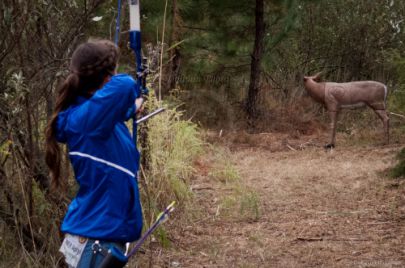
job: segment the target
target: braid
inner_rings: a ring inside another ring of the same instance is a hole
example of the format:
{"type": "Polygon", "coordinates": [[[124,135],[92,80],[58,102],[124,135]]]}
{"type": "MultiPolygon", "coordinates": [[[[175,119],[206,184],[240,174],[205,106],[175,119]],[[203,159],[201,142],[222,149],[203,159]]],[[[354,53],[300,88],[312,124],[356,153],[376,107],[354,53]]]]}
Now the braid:
{"type": "Polygon", "coordinates": [[[52,187],[56,189],[61,186],[60,178],[60,174],[61,158],[60,148],[56,140],[55,126],[59,112],[66,109],[74,100],[77,93],[79,81],[77,74],[71,73],[66,79],[63,83],[59,90],[54,111],[49,121],[45,131],[46,143],[46,154],[45,159],[48,166],[50,170],[50,174],[52,181],[52,187]]]}

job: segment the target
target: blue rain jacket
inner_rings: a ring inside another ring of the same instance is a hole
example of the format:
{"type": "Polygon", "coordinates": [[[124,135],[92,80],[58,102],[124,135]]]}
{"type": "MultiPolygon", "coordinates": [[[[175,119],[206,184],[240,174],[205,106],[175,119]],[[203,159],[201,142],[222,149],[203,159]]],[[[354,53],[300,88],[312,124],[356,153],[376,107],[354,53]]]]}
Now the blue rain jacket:
{"type": "Polygon", "coordinates": [[[57,141],[67,144],[71,161],[79,187],[77,195],[70,204],[61,228],[62,232],[95,239],[120,242],[131,242],[136,240],[140,237],[142,228],[142,213],[137,182],[137,174],[139,162],[139,153],[124,122],[128,117],[128,113],[135,110],[135,99],[139,97],[140,92],[136,92],[135,80],[126,74],[120,74],[115,76],[90,98],[78,97],[75,103],[67,109],[59,113],[56,123],[57,141]]]}

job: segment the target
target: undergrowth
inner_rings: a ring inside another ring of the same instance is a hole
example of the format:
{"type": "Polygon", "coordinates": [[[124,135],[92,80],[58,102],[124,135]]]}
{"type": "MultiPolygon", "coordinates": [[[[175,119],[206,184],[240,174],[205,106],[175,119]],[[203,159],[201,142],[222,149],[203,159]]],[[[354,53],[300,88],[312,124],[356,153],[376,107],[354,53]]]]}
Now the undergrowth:
{"type": "Polygon", "coordinates": [[[390,174],[391,177],[396,178],[402,177],[403,179],[405,176],[405,148],[404,148],[397,154],[398,163],[391,169],[390,174]]]}

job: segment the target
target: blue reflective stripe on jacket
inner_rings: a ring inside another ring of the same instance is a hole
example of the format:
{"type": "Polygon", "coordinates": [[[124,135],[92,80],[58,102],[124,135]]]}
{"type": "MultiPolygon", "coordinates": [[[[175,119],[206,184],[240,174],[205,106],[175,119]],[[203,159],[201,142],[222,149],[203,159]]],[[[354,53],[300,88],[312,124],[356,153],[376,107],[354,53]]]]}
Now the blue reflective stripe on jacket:
{"type": "Polygon", "coordinates": [[[135,100],[139,96],[135,88],[135,81],[126,74],[116,75],[89,99],[79,97],[74,105],[59,113],[56,125],[57,140],[68,144],[69,154],[79,188],[77,195],[70,204],[62,225],[62,232],[103,240],[122,242],[130,242],[136,240],[140,237],[142,226],[142,214],[136,177],[139,163],[139,153],[124,122],[128,116],[128,111],[133,108],[135,100]]]}

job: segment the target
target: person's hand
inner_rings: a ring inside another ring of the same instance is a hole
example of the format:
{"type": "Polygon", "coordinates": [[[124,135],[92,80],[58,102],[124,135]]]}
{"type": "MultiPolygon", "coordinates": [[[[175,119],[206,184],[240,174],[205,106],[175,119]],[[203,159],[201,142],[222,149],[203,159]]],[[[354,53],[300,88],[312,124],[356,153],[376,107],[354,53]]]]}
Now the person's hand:
{"type": "Polygon", "coordinates": [[[135,101],[136,109],[135,113],[139,113],[143,111],[144,107],[143,109],[143,104],[144,100],[141,96],[139,99],[138,97],[135,101]]]}

